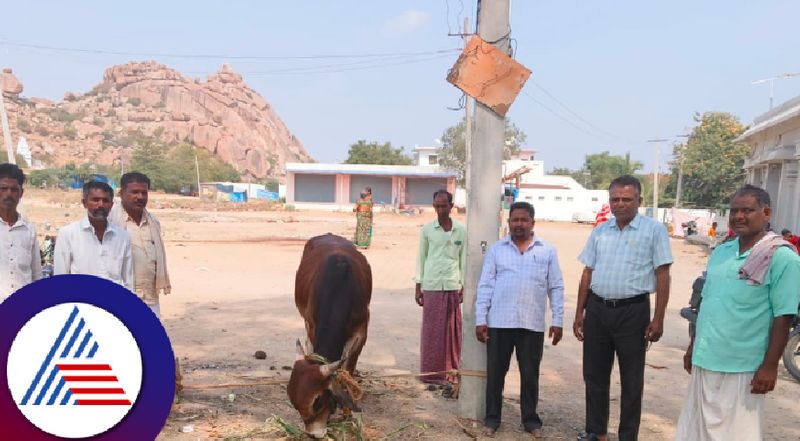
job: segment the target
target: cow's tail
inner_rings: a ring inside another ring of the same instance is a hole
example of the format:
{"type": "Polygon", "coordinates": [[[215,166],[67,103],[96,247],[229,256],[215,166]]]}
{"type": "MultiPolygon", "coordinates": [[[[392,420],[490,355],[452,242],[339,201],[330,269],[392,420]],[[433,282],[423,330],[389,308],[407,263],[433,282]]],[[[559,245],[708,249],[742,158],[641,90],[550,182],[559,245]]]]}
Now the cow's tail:
{"type": "Polygon", "coordinates": [[[315,292],[315,320],[316,324],[315,347],[318,353],[332,361],[337,359],[341,356],[348,334],[352,309],[355,302],[361,295],[361,288],[357,280],[353,263],[350,257],[342,254],[333,254],[326,257],[322,266],[322,270],[318,275],[315,292]]]}

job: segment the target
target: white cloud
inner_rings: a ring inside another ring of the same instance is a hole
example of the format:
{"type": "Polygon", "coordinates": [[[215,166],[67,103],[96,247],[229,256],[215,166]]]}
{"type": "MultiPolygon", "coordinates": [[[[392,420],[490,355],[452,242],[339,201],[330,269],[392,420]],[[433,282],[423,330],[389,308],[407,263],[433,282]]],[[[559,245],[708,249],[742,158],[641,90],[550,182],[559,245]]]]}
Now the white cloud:
{"type": "Polygon", "coordinates": [[[430,17],[427,12],[416,10],[409,10],[404,12],[400,15],[392,18],[386,22],[385,27],[386,30],[393,34],[405,34],[413,32],[423,27],[430,21],[430,17]]]}

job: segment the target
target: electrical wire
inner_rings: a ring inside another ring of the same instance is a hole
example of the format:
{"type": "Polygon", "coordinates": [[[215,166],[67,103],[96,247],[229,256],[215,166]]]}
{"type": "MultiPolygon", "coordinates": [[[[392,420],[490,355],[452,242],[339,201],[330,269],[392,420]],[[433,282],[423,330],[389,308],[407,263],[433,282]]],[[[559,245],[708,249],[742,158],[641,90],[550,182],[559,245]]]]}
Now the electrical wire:
{"type": "MultiPolygon", "coordinates": [[[[441,55],[423,58],[419,58],[390,62],[384,62],[351,67],[332,65],[328,67],[312,67],[293,69],[283,69],[260,71],[249,71],[241,73],[250,76],[257,76],[280,75],[285,74],[292,75],[315,74],[333,73],[373,69],[396,66],[420,63],[452,57],[449,53],[441,55]]],[[[189,72],[195,74],[210,73],[208,72],[189,72]]]]}
{"type": "Polygon", "coordinates": [[[592,123],[574,111],[533,79],[529,77],[529,82],[539,89],[555,102],[576,118],[591,128],[606,136],[630,143],[636,143],[636,142],[603,129],[592,123]]]}
{"type": "Polygon", "coordinates": [[[554,110],[531,95],[526,91],[522,89],[522,94],[531,100],[536,103],[550,113],[569,125],[575,128],[585,134],[591,136],[596,136],[596,134],[589,131],[583,127],[576,124],[572,121],[563,116],[554,110]]]}
{"type": "Polygon", "coordinates": [[[60,52],[88,53],[100,55],[108,55],[142,57],[180,58],[195,59],[217,59],[240,60],[281,60],[304,59],[326,59],[349,58],[379,58],[403,56],[422,56],[460,51],[460,48],[441,49],[429,51],[385,53],[338,54],[295,55],[287,56],[253,55],[218,54],[197,54],[175,53],[141,52],[111,51],[111,50],[63,47],[24,43],[6,40],[0,40],[0,45],[60,52]]]}

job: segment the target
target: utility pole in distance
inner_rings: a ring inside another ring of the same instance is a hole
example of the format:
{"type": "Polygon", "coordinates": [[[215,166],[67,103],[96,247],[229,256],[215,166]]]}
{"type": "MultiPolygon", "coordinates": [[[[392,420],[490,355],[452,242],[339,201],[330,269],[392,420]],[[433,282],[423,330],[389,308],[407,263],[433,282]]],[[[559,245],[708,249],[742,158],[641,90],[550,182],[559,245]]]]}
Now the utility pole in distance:
{"type": "Polygon", "coordinates": [[[195,158],[196,172],[197,186],[198,198],[201,198],[201,193],[199,167],[198,158],[196,150],[196,146],[195,149],[195,158]]]}
{"type": "Polygon", "coordinates": [[[660,157],[660,143],[668,140],[664,139],[658,138],[660,139],[654,139],[646,141],[650,143],[655,143],[656,148],[655,151],[654,179],[653,182],[653,218],[658,219],[658,187],[659,179],[660,157]]]}
{"type": "Polygon", "coordinates": [[[8,158],[8,163],[12,164],[16,164],[16,160],[13,148],[13,143],[11,138],[8,120],[5,108],[3,93],[4,83],[2,74],[0,74],[0,123],[2,126],[3,136],[8,158]]]}
{"type": "MultiPolygon", "coordinates": [[[[675,208],[680,208],[681,203],[683,178],[683,168],[686,151],[688,147],[688,139],[680,149],[680,156],[678,164],[678,174],[676,191],[675,208]]],[[[686,138],[690,138],[690,135],[676,135],[679,137],[686,138]]]]}
{"type": "MultiPolygon", "coordinates": [[[[484,256],[489,246],[498,240],[501,187],[505,120],[483,104],[475,102],[475,121],[472,140],[469,144],[467,171],[467,247],[463,311],[463,337],[461,370],[465,373],[461,377],[459,400],[459,416],[475,420],[482,420],[485,415],[485,376],[486,362],[486,347],[475,338],[475,299],[484,256]]],[[[509,22],[510,4],[509,0],[478,1],[477,33],[485,41],[495,42],[494,46],[507,54],[509,47],[509,22]]]]}

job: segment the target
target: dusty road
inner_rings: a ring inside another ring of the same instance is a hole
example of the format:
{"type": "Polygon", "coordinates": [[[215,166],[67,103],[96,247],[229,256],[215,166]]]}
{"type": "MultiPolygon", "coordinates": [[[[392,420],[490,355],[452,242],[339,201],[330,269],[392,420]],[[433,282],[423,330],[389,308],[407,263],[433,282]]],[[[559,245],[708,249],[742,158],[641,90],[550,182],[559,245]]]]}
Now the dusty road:
{"type": "MultiPolygon", "coordinates": [[[[182,365],[185,385],[232,383],[287,378],[294,358],[294,339],[304,336],[303,323],[293,304],[294,275],[305,238],[329,232],[350,237],[355,223],[352,213],[232,211],[186,199],[154,194],[150,203],[166,231],[167,252],[174,292],[162,300],[163,320],[182,365]],[[265,350],[267,360],[254,360],[255,350],[265,350]]],[[[373,268],[374,287],[369,338],[358,367],[367,374],[412,373],[418,370],[421,309],[413,302],[413,274],[418,232],[423,223],[433,219],[431,212],[417,216],[377,213],[372,247],[364,252],[373,268]]],[[[576,258],[591,228],[586,225],[537,222],[535,232],[556,246],[566,283],[565,339],[556,347],[546,345],[542,367],[539,410],[545,425],[546,440],[571,440],[582,429],[584,412],[580,346],[571,333],[575,296],[581,268],[576,258]]],[[[236,439],[273,439],[281,436],[274,423],[264,424],[274,414],[291,424],[301,423],[288,401],[283,386],[261,386],[186,391],[181,395],[159,440],[236,439]]],[[[677,313],[687,302],[692,281],[702,271],[706,258],[704,250],[673,239],[673,285],[664,338],[648,352],[641,440],[671,440],[689,378],[682,368],[682,354],[688,342],[685,322],[677,313]]],[[[364,381],[363,434],[370,439],[469,439],[456,417],[457,403],[426,390],[413,379],[395,378],[364,381]]],[[[781,366],[777,390],[769,395],[766,406],[767,440],[800,439],[800,387],[781,366]]],[[[27,215],[41,227],[47,222],[56,228],[82,215],[77,192],[50,194],[35,190],[25,193],[27,215]]],[[[499,439],[518,439],[524,436],[519,427],[518,392],[519,378],[513,365],[506,383],[506,402],[499,439]]],[[[612,388],[611,434],[615,433],[618,415],[618,380],[612,388]]]]}

